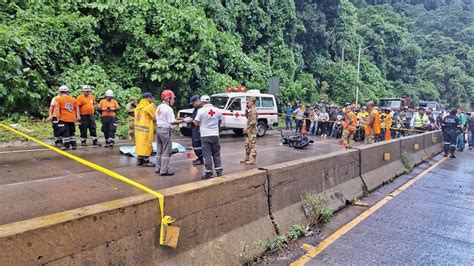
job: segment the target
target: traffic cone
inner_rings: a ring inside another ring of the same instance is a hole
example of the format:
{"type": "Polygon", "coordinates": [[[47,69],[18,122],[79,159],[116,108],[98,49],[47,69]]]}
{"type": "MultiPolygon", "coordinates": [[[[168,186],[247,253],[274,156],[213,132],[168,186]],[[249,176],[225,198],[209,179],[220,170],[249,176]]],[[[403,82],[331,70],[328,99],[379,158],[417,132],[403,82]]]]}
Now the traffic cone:
{"type": "Polygon", "coordinates": [[[303,121],[303,125],[301,131],[301,135],[306,135],[307,133],[306,121],[304,119],[303,121]]]}

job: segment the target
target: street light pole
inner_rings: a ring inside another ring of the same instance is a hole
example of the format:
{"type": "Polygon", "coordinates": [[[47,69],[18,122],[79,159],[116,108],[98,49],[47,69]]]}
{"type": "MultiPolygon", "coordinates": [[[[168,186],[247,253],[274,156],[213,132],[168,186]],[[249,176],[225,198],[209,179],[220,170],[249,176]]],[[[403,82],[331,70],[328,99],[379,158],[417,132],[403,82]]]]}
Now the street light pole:
{"type": "Polygon", "coordinates": [[[361,44],[359,44],[358,55],[357,72],[357,78],[356,97],[356,101],[355,105],[357,109],[358,107],[359,89],[360,77],[360,70],[361,52],[361,44]]]}

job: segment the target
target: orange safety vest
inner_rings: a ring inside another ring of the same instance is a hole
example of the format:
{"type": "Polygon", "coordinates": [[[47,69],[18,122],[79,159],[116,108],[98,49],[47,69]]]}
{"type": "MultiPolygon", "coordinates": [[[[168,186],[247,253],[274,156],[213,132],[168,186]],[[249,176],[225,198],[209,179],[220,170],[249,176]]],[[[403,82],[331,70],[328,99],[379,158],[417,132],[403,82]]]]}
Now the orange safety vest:
{"type": "Polygon", "coordinates": [[[372,134],[377,135],[381,133],[381,120],[379,111],[375,110],[377,109],[372,109],[368,119],[370,120],[372,118],[370,118],[373,114],[373,124],[371,125],[366,125],[364,129],[365,129],[365,134],[367,135],[372,134]]]}
{"type": "Polygon", "coordinates": [[[374,124],[373,126],[374,130],[374,134],[378,135],[379,134],[381,133],[381,119],[380,114],[378,110],[375,109],[371,112],[374,112],[374,124]]]}

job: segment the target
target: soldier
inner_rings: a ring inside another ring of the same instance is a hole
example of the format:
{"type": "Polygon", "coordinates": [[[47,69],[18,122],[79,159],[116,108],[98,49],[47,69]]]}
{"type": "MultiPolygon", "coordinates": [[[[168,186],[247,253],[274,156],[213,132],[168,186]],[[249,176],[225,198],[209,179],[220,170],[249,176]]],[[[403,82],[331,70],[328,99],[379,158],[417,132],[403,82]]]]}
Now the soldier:
{"type": "Polygon", "coordinates": [[[355,134],[358,119],[356,115],[353,112],[353,108],[350,104],[344,109],[347,113],[344,120],[343,125],[342,141],[346,149],[351,149],[354,142],[354,132],[355,134]]]}
{"type": "Polygon", "coordinates": [[[462,131],[460,120],[456,114],[458,109],[453,108],[448,116],[444,117],[442,124],[442,128],[444,141],[444,157],[448,157],[449,153],[451,154],[451,158],[456,158],[454,154],[456,149],[457,140],[458,136],[462,131]]]}
{"type": "Polygon", "coordinates": [[[137,101],[136,97],[131,96],[130,101],[126,106],[126,110],[128,115],[128,121],[129,125],[128,130],[128,138],[129,140],[133,140],[134,138],[134,112],[137,106],[137,101]]]}
{"type": "Polygon", "coordinates": [[[247,109],[246,111],[247,125],[244,131],[246,135],[245,143],[246,157],[239,162],[249,165],[255,165],[256,163],[257,149],[256,145],[257,133],[257,124],[258,118],[257,111],[255,107],[255,98],[249,97],[247,100],[247,109]]]}
{"type": "Polygon", "coordinates": [[[374,143],[376,138],[381,132],[381,125],[380,114],[378,110],[374,107],[374,102],[370,100],[367,104],[367,108],[369,112],[369,116],[365,124],[365,142],[366,144],[370,144],[374,143]]]}

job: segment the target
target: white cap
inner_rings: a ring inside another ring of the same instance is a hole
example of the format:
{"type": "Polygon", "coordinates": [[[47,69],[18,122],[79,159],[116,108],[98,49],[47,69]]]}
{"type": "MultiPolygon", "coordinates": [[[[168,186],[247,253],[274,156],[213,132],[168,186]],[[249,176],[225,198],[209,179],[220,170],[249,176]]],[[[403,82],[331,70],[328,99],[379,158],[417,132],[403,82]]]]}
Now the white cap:
{"type": "Polygon", "coordinates": [[[83,85],[82,87],[83,91],[91,91],[91,89],[89,85],[83,85]]]}
{"type": "Polygon", "coordinates": [[[203,102],[210,102],[210,97],[208,95],[204,95],[202,96],[201,96],[200,100],[203,102]]]}
{"type": "Polygon", "coordinates": [[[59,88],[59,92],[69,92],[69,88],[65,85],[61,85],[59,88]]]}
{"type": "Polygon", "coordinates": [[[114,97],[114,94],[112,90],[110,89],[106,91],[105,96],[108,97],[114,97]]]}

